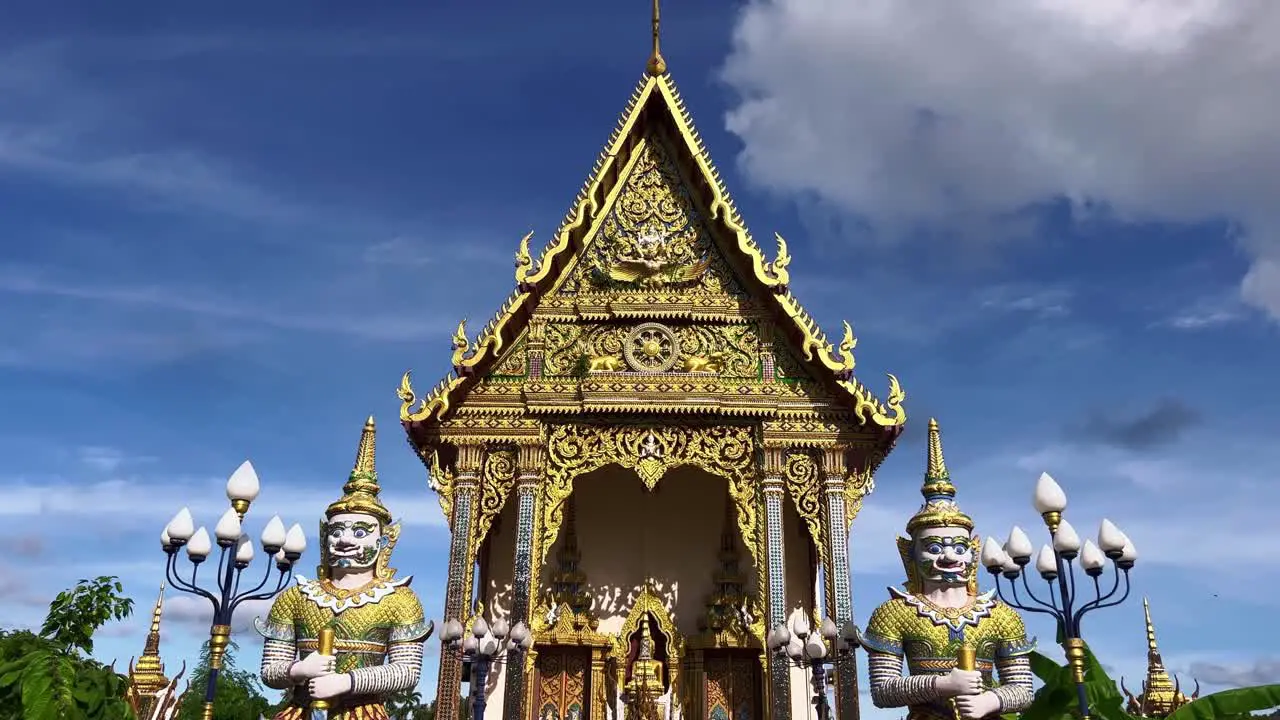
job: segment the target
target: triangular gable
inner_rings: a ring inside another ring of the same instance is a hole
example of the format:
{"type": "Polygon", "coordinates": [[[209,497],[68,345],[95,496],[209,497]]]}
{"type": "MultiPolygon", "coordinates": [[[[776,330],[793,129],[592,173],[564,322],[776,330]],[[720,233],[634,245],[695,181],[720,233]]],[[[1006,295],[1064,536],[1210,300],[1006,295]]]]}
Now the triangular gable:
{"type": "MultiPolygon", "coordinates": [[[[452,372],[422,398],[412,390],[407,372],[400,386],[403,422],[419,423],[443,419],[480,379],[512,363],[513,352],[521,350],[533,311],[563,300],[564,293],[574,289],[574,311],[580,316],[592,315],[592,293],[566,287],[575,272],[604,273],[630,287],[622,292],[623,301],[599,299],[601,317],[620,305],[625,308],[627,294],[644,299],[643,273],[669,271],[659,262],[645,266],[588,257],[590,245],[637,162],[652,162],[655,151],[680,156],[669,159],[682,168],[681,178],[717,241],[718,248],[740,288],[719,287],[720,292],[695,301],[677,302],[665,309],[666,315],[696,319],[701,312],[721,312],[728,303],[756,303],[767,307],[778,336],[775,341],[779,356],[791,355],[812,376],[834,390],[839,404],[863,422],[891,429],[905,424],[904,395],[895,377],[889,374],[889,394],[882,402],[853,377],[855,339],[847,321],[839,348],[835,348],[789,290],[789,257],[785,241],[777,235],[778,253],[771,262],[751,237],[723,185],[669,75],[646,75],[638,84],[611,137],[553,239],[535,262],[529,251],[530,234],[522,238],[516,258],[516,289],[471,344],[461,323],[453,339],[452,372]]],[[[672,264],[669,272],[695,274],[699,266],[672,264]]]]}

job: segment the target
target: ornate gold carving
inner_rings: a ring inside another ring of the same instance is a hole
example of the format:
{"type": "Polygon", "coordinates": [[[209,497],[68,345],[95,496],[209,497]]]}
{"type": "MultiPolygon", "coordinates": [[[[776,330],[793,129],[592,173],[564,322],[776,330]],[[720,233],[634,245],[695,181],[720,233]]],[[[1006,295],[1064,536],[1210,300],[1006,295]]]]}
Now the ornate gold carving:
{"type": "Polygon", "coordinates": [[[752,599],[746,592],[745,579],[741,572],[733,504],[730,500],[726,505],[726,515],[718,554],[719,566],[712,576],[713,588],[706,601],[706,609],[699,621],[700,634],[689,641],[689,648],[761,648],[761,643],[753,633],[752,624],[755,618],[752,614],[760,609],[753,606],[752,599]]]}
{"type": "Polygon", "coordinates": [[[428,479],[431,489],[437,493],[440,505],[446,522],[452,524],[452,505],[455,474],[441,465],[438,449],[422,450],[423,455],[429,454],[429,466],[428,479]]]}
{"type": "Polygon", "coordinates": [[[670,328],[658,323],[645,323],[636,327],[628,334],[623,346],[623,352],[629,366],[636,372],[659,373],[668,371],[675,363],[678,357],[678,347],[675,335],[670,328]]]}
{"type": "Polygon", "coordinates": [[[529,278],[536,270],[534,266],[533,259],[530,253],[529,242],[535,232],[531,231],[523,236],[519,243],[517,252],[515,256],[515,280],[518,285],[522,285],[526,284],[529,278]]]}
{"type": "Polygon", "coordinates": [[[869,467],[861,470],[855,469],[849,471],[846,476],[844,489],[846,517],[846,528],[850,527],[861,509],[864,499],[874,491],[874,469],[869,467]]]}
{"type": "Polygon", "coordinates": [[[617,664],[618,688],[625,686],[630,639],[640,628],[641,620],[647,616],[651,619],[650,631],[664,635],[667,642],[667,671],[671,688],[680,688],[679,679],[680,668],[685,654],[685,642],[665,601],[658,595],[651,582],[646,582],[632,601],[630,610],[619,634],[613,638],[613,655],[617,664]]]}
{"type": "Polygon", "coordinates": [[[517,450],[509,448],[491,450],[486,456],[481,474],[481,485],[476,528],[471,539],[471,549],[472,557],[476,557],[480,546],[486,537],[494,519],[499,515],[515,483],[517,474],[517,450]]]}
{"type": "Polygon", "coordinates": [[[451,346],[452,350],[451,361],[452,366],[457,372],[461,368],[466,357],[473,349],[470,344],[466,334],[466,329],[467,319],[462,317],[451,339],[451,346]]]}
{"type": "Polygon", "coordinates": [[[746,538],[755,538],[757,531],[755,503],[743,503],[747,497],[754,499],[752,429],[741,426],[688,426],[650,427],[642,425],[601,425],[567,424],[552,427],[548,436],[548,458],[547,479],[543,486],[544,525],[542,531],[542,562],[557,536],[564,516],[564,503],[572,491],[573,480],[578,476],[610,464],[637,470],[650,488],[670,468],[688,465],[727,479],[739,511],[739,525],[746,538]]]}
{"type": "Polygon", "coordinates": [[[681,370],[684,372],[717,374],[721,372],[724,364],[725,356],[725,352],[713,352],[706,356],[696,355],[687,356],[681,363],[681,370]]]}
{"type": "Polygon", "coordinates": [[[644,323],[631,328],[623,325],[552,323],[547,326],[544,377],[566,377],[574,375],[583,357],[587,358],[586,369],[599,371],[606,366],[613,368],[613,363],[604,359],[626,357],[631,370],[642,373],[662,373],[673,370],[680,358],[679,372],[706,372],[703,361],[719,359],[718,373],[728,377],[755,378],[759,376],[759,339],[754,324],[687,325],[667,326],[656,323],[644,323]]]}
{"type": "Polygon", "coordinates": [[[613,648],[614,638],[598,633],[588,617],[575,612],[566,602],[555,607],[554,612],[544,604],[533,614],[531,631],[536,645],[566,645],[613,648]],[[548,622],[549,617],[555,618],[548,622]]]}
{"type": "MultiPolygon", "coordinates": [[[[731,277],[698,213],[664,142],[655,135],[647,135],[634,154],[634,159],[618,194],[593,237],[582,269],[588,286],[607,289],[617,287],[698,289],[703,292],[725,292],[725,279],[731,277]]],[[[573,283],[575,291],[582,283],[573,283]]]]}
{"type": "Polygon", "coordinates": [[[527,344],[524,340],[520,340],[511,347],[491,372],[491,375],[510,377],[524,377],[527,373],[527,344]]]}
{"type": "Polygon", "coordinates": [[[811,452],[797,451],[788,454],[785,459],[783,472],[788,490],[799,516],[805,523],[815,547],[821,565],[826,568],[827,549],[826,536],[822,515],[821,468],[811,452]]]}
{"type": "Polygon", "coordinates": [[[623,362],[615,356],[609,355],[592,355],[586,356],[587,362],[587,371],[592,373],[599,372],[621,372],[624,368],[623,362]]]}

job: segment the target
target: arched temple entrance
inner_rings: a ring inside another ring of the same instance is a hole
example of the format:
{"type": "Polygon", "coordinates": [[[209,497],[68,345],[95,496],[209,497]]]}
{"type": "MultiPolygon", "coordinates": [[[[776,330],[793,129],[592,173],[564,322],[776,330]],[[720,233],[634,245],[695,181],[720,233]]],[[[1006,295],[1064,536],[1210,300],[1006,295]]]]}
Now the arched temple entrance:
{"type": "MultiPolygon", "coordinates": [[[[449,617],[472,617],[477,609],[530,624],[536,643],[519,667],[498,667],[491,677],[485,720],[622,720],[638,694],[652,701],[641,714],[677,720],[749,720],[803,716],[809,706],[804,677],[764,654],[765,631],[801,607],[842,621],[853,618],[847,535],[876,470],[903,428],[903,393],[893,376],[883,402],[853,377],[855,340],[848,324],[836,349],[791,294],[786,243],[770,261],[742,226],[668,74],[643,77],[601,159],[564,223],[536,259],[526,235],[517,253],[516,290],[473,342],[461,324],[453,340],[452,373],[422,397],[403,377],[401,419],[453,531],[444,612],[449,617]]],[[[447,650],[440,659],[438,720],[455,720],[460,677],[459,655],[447,650]]],[[[851,661],[836,672],[837,705],[844,719],[857,717],[857,677],[851,661]]]]}

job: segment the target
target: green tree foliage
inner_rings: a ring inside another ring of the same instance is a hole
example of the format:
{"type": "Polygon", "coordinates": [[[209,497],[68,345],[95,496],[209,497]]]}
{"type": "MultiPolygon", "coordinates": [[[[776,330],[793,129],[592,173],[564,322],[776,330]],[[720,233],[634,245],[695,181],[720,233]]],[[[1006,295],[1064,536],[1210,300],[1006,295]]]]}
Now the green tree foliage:
{"type": "MultiPolygon", "coordinates": [[[[1227,690],[1201,697],[1174,711],[1166,720],[1257,720],[1254,712],[1280,707],[1280,684],[1227,690]]],[[[1037,693],[1033,704],[1019,716],[1005,716],[1024,720],[1064,720],[1078,716],[1077,692],[1070,669],[1038,653],[1033,653],[1031,659],[1032,670],[1044,684],[1037,693]]],[[[1123,695],[1093,654],[1086,650],[1085,688],[1092,716],[1104,720],[1135,720],[1134,716],[1126,712],[1123,695]]]]}
{"type": "Polygon", "coordinates": [[[104,576],[89,580],[80,580],[74,588],[61,593],[54,599],[38,634],[23,630],[0,631],[0,720],[132,720],[132,714],[124,698],[127,680],[110,668],[87,657],[93,647],[93,634],[110,620],[124,620],[132,613],[133,601],[122,596],[122,587],[115,576],[104,576]]]}
{"type": "MultiPolygon", "coordinates": [[[[213,720],[257,720],[272,709],[272,704],[264,695],[256,673],[238,668],[234,656],[239,649],[233,641],[228,646],[217,681],[213,720]]],[[[179,707],[179,718],[197,718],[201,717],[210,670],[210,648],[207,640],[202,647],[200,658],[191,676],[190,687],[179,707]]]]}

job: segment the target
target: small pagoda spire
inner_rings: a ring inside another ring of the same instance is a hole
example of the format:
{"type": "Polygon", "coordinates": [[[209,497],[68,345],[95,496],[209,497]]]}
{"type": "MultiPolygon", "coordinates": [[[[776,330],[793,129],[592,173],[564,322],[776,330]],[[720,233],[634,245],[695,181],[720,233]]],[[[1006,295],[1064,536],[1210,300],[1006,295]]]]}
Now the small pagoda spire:
{"type": "Polygon", "coordinates": [[[718,556],[719,568],[713,575],[713,589],[707,598],[705,612],[699,620],[699,629],[704,632],[718,633],[731,632],[745,632],[741,610],[745,597],[745,582],[740,569],[740,556],[736,538],[735,507],[731,500],[727,502],[718,556]]]}
{"type": "Polygon", "coordinates": [[[161,622],[165,587],[163,582],[153,610],[151,625],[145,641],[143,653],[135,662],[131,661],[129,671],[130,690],[137,698],[154,700],[154,695],[169,685],[169,679],[165,677],[163,666],[159,655],[161,622]]]}
{"type": "Polygon", "coordinates": [[[558,604],[568,604],[573,612],[583,615],[589,614],[591,607],[591,600],[586,583],[586,577],[580,567],[581,558],[576,529],[576,506],[575,499],[572,495],[566,500],[564,512],[564,538],[557,554],[557,572],[552,576],[551,588],[553,601],[558,604]]]}
{"type": "Polygon", "coordinates": [[[1127,709],[1130,713],[1142,717],[1162,718],[1199,696],[1199,683],[1190,698],[1183,694],[1177,681],[1172,679],[1164,665],[1157,641],[1148,599],[1144,598],[1143,603],[1148,652],[1148,666],[1141,693],[1135,697],[1129,691],[1121,678],[1121,688],[1129,701],[1127,709]]]}
{"type": "Polygon", "coordinates": [[[652,0],[651,24],[652,28],[652,50],[646,66],[647,75],[656,77],[667,73],[667,64],[660,51],[660,0],[652,0]]]}
{"type": "Polygon", "coordinates": [[[1143,602],[1145,626],[1148,650],[1148,668],[1146,682],[1147,693],[1173,690],[1173,683],[1163,663],[1157,642],[1154,626],[1152,621],[1148,599],[1144,597],[1143,602]]]}

